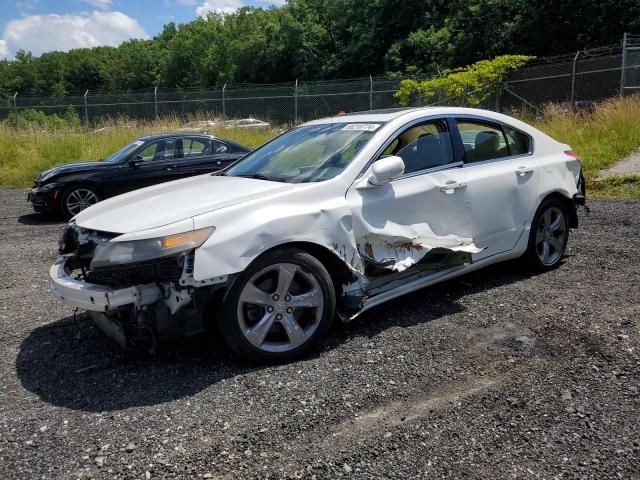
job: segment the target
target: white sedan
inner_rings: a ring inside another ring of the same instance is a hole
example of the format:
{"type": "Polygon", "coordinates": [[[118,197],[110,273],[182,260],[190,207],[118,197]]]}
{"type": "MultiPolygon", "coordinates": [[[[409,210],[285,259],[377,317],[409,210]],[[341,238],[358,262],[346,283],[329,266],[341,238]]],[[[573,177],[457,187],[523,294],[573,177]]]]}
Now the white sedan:
{"type": "Polygon", "coordinates": [[[60,240],[60,256],[50,271],[52,293],[65,304],[87,310],[99,327],[124,347],[207,331],[218,332],[240,357],[260,362],[295,358],[311,350],[328,331],[335,317],[345,322],[376,305],[416,290],[504,260],[523,257],[531,267],[546,271],[561,264],[570,229],[578,226],[576,206],[584,204],[584,185],[579,158],[570,148],[515,118],[487,111],[458,108],[420,108],[388,112],[356,114],[308,122],[277,137],[222,172],[165,183],[111,198],[81,212],[71,222],[60,240]]]}

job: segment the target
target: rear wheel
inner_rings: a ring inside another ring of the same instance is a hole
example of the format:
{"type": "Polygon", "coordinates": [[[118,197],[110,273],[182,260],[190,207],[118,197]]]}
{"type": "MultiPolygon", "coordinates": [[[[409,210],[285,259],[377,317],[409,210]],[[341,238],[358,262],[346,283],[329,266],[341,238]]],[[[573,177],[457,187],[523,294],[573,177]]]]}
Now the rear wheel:
{"type": "Polygon", "coordinates": [[[252,263],[235,281],[225,296],[219,325],[221,334],[234,352],[244,359],[254,362],[286,361],[299,357],[310,351],[325,336],[331,325],[335,314],[335,291],[329,274],[323,265],[314,257],[303,251],[292,248],[283,248],[266,254],[252,263]]]}
{"type": "Polygon", "coordinates": [[[543,271],[552,269],[558,266],[566,249],[569,233],[569,221],[565,206],[559,199],[551,198],[543,202],[536,213],[531,227],[528,248],[525,257],[531,267],[543,271]]]}
{"type": "Polygon", "coordinates": [[[66,190],[61,199],[61,209],[63,216],[68,220],[90,206],[98,203],[101,199],[99,192],[93,187],[85,185],[75,185],[66,190]]]}

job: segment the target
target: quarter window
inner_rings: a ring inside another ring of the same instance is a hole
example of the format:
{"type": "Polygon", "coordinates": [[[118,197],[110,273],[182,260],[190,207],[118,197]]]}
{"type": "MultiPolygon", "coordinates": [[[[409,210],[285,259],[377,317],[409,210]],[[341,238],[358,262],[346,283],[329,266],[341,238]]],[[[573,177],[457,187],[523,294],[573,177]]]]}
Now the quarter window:
{"type": "Polygon", "coordinates": [[[527,154],[531,152],[531,140],[529,136],[521,132],[506,126],[504,126],[504,129],[509,148],[510,155],[522,155],[527,154]]]}
{"type": "Polygon", "coordinates": [[[458,120],[457,123],[465,150],[466,156],[466,161],[469,163],[495,159],[510,156],[509,149],[503,132],[501,128],[479,123],[472,122],[464,120],[458,120]]]}
{"type": "Polygon", "coordinates": [[[401,157],[405,164],[405,174],[422,171],[432,168],[449,164],[454,161],[450,135],[445,121],[432,121],[411,128],[405,131],[393,140],[382,156],[395,155],[401,157]]]}

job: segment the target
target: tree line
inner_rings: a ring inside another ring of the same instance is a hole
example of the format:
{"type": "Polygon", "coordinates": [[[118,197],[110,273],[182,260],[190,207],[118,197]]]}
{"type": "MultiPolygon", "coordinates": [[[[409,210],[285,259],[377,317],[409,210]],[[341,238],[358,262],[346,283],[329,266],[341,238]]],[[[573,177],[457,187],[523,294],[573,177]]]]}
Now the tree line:
{"type": "Polygon", "coordinates": [[[11,60],[0,61],[0,95],[61,95],[97,91],[124,91],[163,87],[172,88],[203,87],[233,83],[274,83],[302,79],[306,80],[344,78],[372,75],[429,75],[503,54],[548,56],[620,42],[623,31],[640,33],[640,0],[412,0],[289,0],[283,7],[265,9],[245,7],[231,14],[213,14],[182,25],[168,24],[152,40],[129,40],[116,47],[100,47],[45,53],[38,57],[22,50],[11,60]]]}

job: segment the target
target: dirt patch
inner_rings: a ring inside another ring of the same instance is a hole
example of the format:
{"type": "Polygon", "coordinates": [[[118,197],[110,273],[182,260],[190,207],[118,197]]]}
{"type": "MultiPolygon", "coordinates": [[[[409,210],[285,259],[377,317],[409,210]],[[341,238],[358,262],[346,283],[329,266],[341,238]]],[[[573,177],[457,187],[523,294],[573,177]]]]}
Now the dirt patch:
{"type": "Polygon", "coordinates": [[[602,179],[614,176],[635,175],[640,175],[640,148],[634,152],[607,169],[601,171],[597,179],[602,179]]]}

